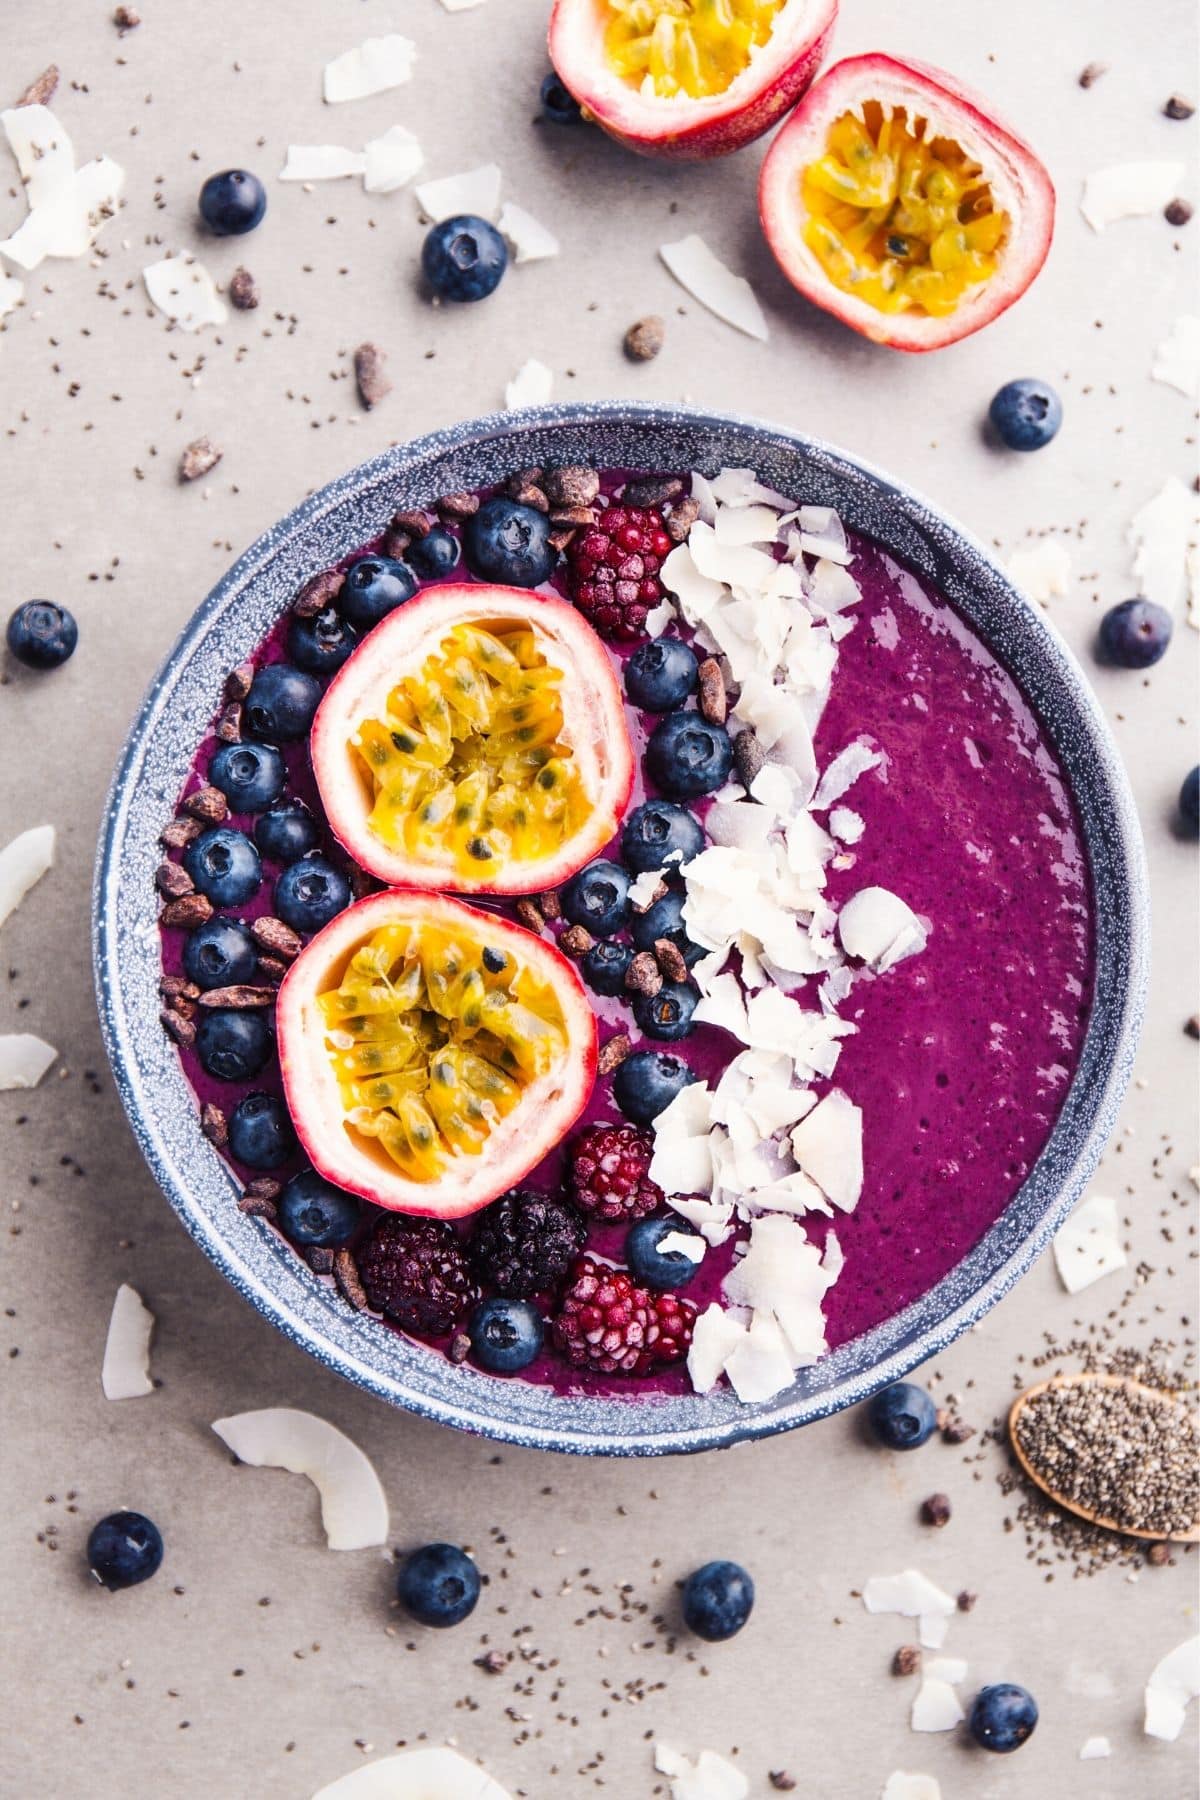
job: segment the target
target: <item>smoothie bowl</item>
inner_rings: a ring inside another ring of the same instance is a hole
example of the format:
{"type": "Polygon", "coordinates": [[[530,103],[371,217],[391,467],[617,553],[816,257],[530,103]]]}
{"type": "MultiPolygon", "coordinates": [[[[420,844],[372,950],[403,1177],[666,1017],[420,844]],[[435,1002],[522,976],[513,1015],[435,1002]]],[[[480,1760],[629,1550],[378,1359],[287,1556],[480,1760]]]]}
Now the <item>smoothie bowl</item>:
{"type": "Polygon", "coordinates": [[[249,550],[202,605],[151,688],[115,778],[95,879],[96,964],[101,1016],[120,1091],[144,1155],[188,1229],[239,1291],[312,1355],[395,1405],[503,1439],[581,1453],[656,1454],[718,1446],[802,1424],[861,1398],[937,1351],[994,1304],[1044,1248],[1093,1170],[1131,1070],[1146,974],[1146,894],[1138,825],[1119,760],[1085,680],[1053,632],[972,541],[913,494],[827,445],[735,418],[619,405],[541,410],[473,422],[388,453],[320,491],[249,550]]]}

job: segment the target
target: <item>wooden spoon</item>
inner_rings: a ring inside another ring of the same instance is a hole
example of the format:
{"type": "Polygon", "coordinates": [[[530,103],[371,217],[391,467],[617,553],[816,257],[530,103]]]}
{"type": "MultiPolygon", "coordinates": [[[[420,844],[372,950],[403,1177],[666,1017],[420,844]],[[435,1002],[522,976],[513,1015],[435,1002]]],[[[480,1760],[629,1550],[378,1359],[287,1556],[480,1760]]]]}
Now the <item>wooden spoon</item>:
{"type": "Polygon", "coordinates": [[[1200,1520],[1185,1529],[1167,1534],[1128,1527],[1085,1508],[1055,1490],[1040,1470],[1028,1459],[1021,1445],[1017,1427],[1022,1412],[1028,1403],[1053,1388],[1094,1385],[1122,1388],[1131,1393],[1138,1392],[1183,1405],[1176,1396],[1130,1378],[1100,1373],[1084,1373],[1058,1376],[1035,1385],[1020,1394],[1011,1407],[1008,1420],[1010,1443],[1023,1471],[1055,1504],[1097,1526],[1131,1537],[1151,1541],[1200,1542],[1200,1520]]]}

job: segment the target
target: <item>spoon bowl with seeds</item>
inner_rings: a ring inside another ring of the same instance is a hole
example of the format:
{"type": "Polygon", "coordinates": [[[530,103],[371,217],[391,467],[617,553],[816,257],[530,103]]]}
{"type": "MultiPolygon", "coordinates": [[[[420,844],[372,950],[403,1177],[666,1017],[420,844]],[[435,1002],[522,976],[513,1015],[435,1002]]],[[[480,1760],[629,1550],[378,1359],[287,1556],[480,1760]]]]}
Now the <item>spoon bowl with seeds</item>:
{"type": "Polygon", "coordinates": [[[1056,1504],[1095,1526],[1131,1537],[1153,1541],[1200,1542],[1200,1447],[1194,1410],[1183,1395],[1155,1388],[1127,1376],[1088,1372],[1056,1376],[1025,1390],[1011,1406],[1008,1424],[1011,1445],[1024,1474],[1056,1504]]]}

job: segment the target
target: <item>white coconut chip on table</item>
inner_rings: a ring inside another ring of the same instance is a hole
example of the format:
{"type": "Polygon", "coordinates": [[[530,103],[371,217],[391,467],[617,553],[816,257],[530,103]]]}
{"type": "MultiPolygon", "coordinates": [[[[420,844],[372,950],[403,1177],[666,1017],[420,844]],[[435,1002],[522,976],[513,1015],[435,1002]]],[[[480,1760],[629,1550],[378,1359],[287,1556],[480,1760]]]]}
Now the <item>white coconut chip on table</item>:
{"type": "Polygon", "coordinates": [[[395,125],[375,139],[369,140],[365,146],[364,190],[369,194],[388,194],[408,185],[423,166],[424,156],[417,138],[409,129],[401,125],[395,125]]]}
{"type": "Polygon", "coordinates": [[[0,1091],[35,1089],[57,1058],[58,1050],[33,1034],[0,1034],[0,1091]]]}
{"type": "Polygon", "coordinates": [[[213,278],[203,264],[188,256],[171,255],[143,269],[143,280],[149,297],[158,310],[185,332],[195,332],[206,326],[223,324],[228,319],[228,311],[218,292],[213,278]]]}
{"type": "Polygon", "coordinates": [[[965,1713],[955,1689],[966,1677],[969,1667],[964,1660],[948,1658],[934,1658],[923,1666],[921,1684],[913,1700],[910,1715],[910,1728],[916,1732],[940,1732],[952,1730],[964,1719],[965,1713]]]}
{"type": "Polygon", "coordinates": [[[214,1421],[212,1429],[241,1461],[252,1466],[278,1468],[309,1477],[320,1494],[322,1521],[330,1550],[353,1550],[386,1543],[388,1531],[388,1506],[373,1464],[353,1441],[328,1422],[308,1412],[286,1408],[273,1408],[239,1414],[214,1421]]]}
{"type": "Polygon", "coordinates": [[[1175,320],[1168,335],[1156,349],[1151,370],[1152,379],[1173,387],[1192,400],[1200,397],[1200,316],[1184,315],[1175,320]]]}
{"type": "Polygon", "coordinates": [[[325,65],[323,80],[323,94],[326,104],[337,104],[365,98],[403,85],[411,79],[417,46],[410,40],[397,33],[368,39],[325,65]]]}
{"type": "Polygon", "coordinates": [[[671,274],[698,302],[720,319],[752,338],[765,342],[768,338],[768,330],[757,299],[749,282],[722,263],[698,234],[691,234],[682,240],[660,246],[659,255],[671,274]]]}
{"type": "Polygon", "coordinates": [[[29,273],[47,257],[68,258],[81,256],[90,248],[105,221],[117,211],[125,174],[114,160],[103,155],[76,169],[71,139],[59,121],[45,106],[31,105],[4,110],[0,117],[23,179],[29,213],[11,237],[0,243],[0,252],[29,273]]]}
{"type": "Polygon", "coordinates": [[[1105,1759],[1112,1756],[1112,1747],[1110,1741],[1106,1736],[1099,1735],[1087,1738],[1079,1752],[1079,1761],[1087,1761],[1105,1759]]]}
{"type": "Polygon", "coordinates": [[[1180,611],[1188,584],[1188,552],[1198,524],[1198,502],[1177,476],[1170,476],[1159,491],[1136,512],[1128,527],[1127,540],[1133,552],[1132,570],[1139,595],[1163,607],[1175,617],[1180,611]]]}
{"type": "Polygon", "coordinates": [[[52,825],[29,828],[11,840],[0,853],[0,927],[7,920],[31,890],[53,866],[56,844],[56,833],[52,825]]]}
{"type": "Polygon", "coordinates": [[[655,1769],[668,1777],[671,1787],[671,1800],[744,1800],[750,1790],[748,1778],[725,1759],[710,1750],[702,1750],[695,1762],[669,1744],[657,1743],[655,1747],[655,1769]]]}
{"type": "Polygon", "coordinates": [[[439,0],[445,12],[456,13],[473,9],[484,3],[484,0],[439,0]]]}
{"type": "Polygon", "coordinates": [[[1176,195],[1186,173],[1186,164],[1178,161],[1141,161],[1109,166],[1090,174],[1085,180],[1081,204],[1082,215],[1096,232],[1102,232],[1111,224],[1127,218],[1157,214],[1176,195]]]}
{"type": "Polygon", "coordinates": [[[101,1385],[105,1398],[115,1401],[148,1396],[155,1390],[149,1371],[150,1345],[156,1317],[145,1305],[137,1291],[127,1284],[122,1284],[117,1291],[111,1312],[102,1364],[101,1385]]]}
{"type": "Polygon", "coordinates": [[[288,144],[285,164],[278,177],[281,181],[307,183],[365,176],[367,164],[366,153],[331,144],[315,145],[288,144]]]}
{"type": "Polygon", "coordinates": [[[493,221],[499,209],[502,178],[501,170],[494,164],[486,164],[469,171],[424,182],[414,190],[420,212],[429,223],[438,223],[448,218],[467,214],[493,221]]]}
{"type": "Polygon", "coordinates": [[[921,1773],[894,1771],[887,1779],[880,1794],[880,1800],[941,1800],[940,1784],[934,1777],[921,1773]]]}
{"type": "Polygon", "coordinates": [[[515,410],[521,407],[545,404],[551,399],[553,390],[553,375],[551,370],[535,357],[526,361],[506,385],[504,399],[505,410],[515,410]]]}
{"type": "Polygon", "coordinates": [[[1041,605],[1068,594],[1071,571],[1071,559],[1066,547],[1054,539],[1047,538],[1033,546],[1014,551],[1008,559],[1007,571],[1014,584],[1029,598],[1041,605]]]}
{"type": "Polygon", "coordinates": [[[1157,1664],[1150,1676],[1144,1691],[1144,1733],[1164,1741],[1173,1741],[1178,1738],[1185,1722],[1187,1705],[1200,1694],[1200,1636],[1195,1636],[1180,1644],[1157,1664]]]}
{"type": "Polygon", "coordinates": [[[71,139],[64,126],[45,105],[33,104],[0,111],[0,119],[25,187],[27,204],[32,209],[68,184],[75,171],[75,155],[71,139]]]}
{"type": "Polygon", "coordinates": [[[1127,1258],[1121,1241],[1117,1202],[1109,1196],[1092,1195],[1081,1203],[1055,1235],[1053,1242],[1054,1260],[1060,1280],[1067,1293],[1072,1295],[1082,1291],[1105,1276],[1126,1266],[1127,1258]]]}
{"type": "Polygon", "coordinates": [[[896,1614],[918,1620],[918,1634],[922,1647],[939,1650],[944,1643],[950,1619],[956,1610],[956,1600],[918,1571],[910,1569],[896,1575],[872,1577],[865,1583],[862,1595],[865,1608],[870,1614],[896,1614]]]}
{"type": "Polygon", "coordinates": [[[451,1747],[423,1747],[394,1754],[360,1766],[317,1791],[311,1800],[512,1800],[512,1795],[482,1769],[451,1747]]]}
{"type": "Polygon", "coordinates": [[[496,224],[512,251],[517,265],[554,257],[559,254],[560,246],[554,235],[527,211],[514,203],[505,201],[496,224]]]}

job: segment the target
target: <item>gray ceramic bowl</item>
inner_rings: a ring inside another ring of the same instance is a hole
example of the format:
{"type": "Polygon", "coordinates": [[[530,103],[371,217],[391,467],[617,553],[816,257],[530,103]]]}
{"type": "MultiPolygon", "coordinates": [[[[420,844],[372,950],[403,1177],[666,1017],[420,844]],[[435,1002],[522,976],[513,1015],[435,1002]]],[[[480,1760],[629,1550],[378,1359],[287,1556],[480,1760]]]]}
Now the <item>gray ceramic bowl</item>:
{"type": "Polygon", "coordinates": [[[977,544],[920,497],[844,453],[794,433],[736,417],[616,404],[539,409],[469,422],[392,450],[319,491],[253,545],[203,602],[149,689],[116,772],[103,829],[95,881],[95,963],[101,1021],[118,1088],[144,1156],[191,1235],[241,1294],[315,1358],[394,1405],[499,1439],[577,1453],[653,1455],[717,1447],[795,1427],[859,1400],[940,1350],[998,1301],[1044,1249],[1094,1169],[1129,1078],[1142,1013],[1147,964],[1148,914],[1143,852],[1133,802],[1112,738],[1082,673],[1054,632],[977,544]],[[950,1275],[904,1311],[800,1374],[792,1388],[768,1403],[745,1408],[729,1391],[660,1400],[569,1397],[457,1366],[352,1311],[268,1230],[236,1209],[231,1175],[197,1129],[195,1105],[173,1047],[158,1024],[158,956],[153,875],[159,856],[157,837],[220,698],[226,672],[256,648],[303,579],[377,534],[396,507],[493,482],[514,467],[579,461],[652,470],[749,466],[778,490],[829,506],[940,588],[1010,669],[1039,713],[1068,775],[1088,844],[1096,895],[1096,1000],[1077,1072],[1047,1148],[1001,1219],[950,1275]]]}

